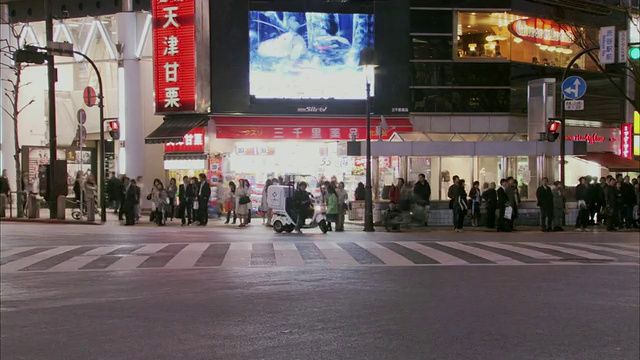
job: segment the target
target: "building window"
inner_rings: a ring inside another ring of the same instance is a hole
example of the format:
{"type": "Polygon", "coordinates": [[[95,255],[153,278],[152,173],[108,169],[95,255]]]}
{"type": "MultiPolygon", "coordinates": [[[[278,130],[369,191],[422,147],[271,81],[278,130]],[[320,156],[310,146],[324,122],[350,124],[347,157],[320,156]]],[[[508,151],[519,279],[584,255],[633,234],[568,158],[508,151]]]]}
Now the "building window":
{"type": "Polygon", "coordinates": [[[427,88],[423,89],[411,89],[412,107],[411,111],[415,112],[454,113],[508,113],[510,110],[510,89],[496,89],[478,88],[474,89],[442,88],[427,88]]]}
{"type": "Polygon", "coordinates": [[[451,34],[453,30],[453,12],[448,10],[412,10],[410,12],[410,33],[415,34],[451,34]]]}
{"type": "Polygon", "coordinates": [[[429,62],[412,62],[413,79],[412,86],[449,86],[453,85],[454,76],[453,67],[453,63],[449,62],[445,63],[429,62]]]}
{"type": "MultiPolygon", "coordinates": [[[[456,55],[458,59],[464,59],[482,61],[502,61],[509,60],[543,66],[553,66],[562,67],[566,66],[574,55],[582,49],[572,42],[574,36],[570,27],[558,24],[550,20],[530,18],[508,13],[459,12],[457,18],[456,55]],[[544,33],[536,30],[536,29],[545,29],[544,33]],[[545,34],[541,39],[537,34],[545,34]]],[[[576,68],[584,69],[590,66],[583,57],[576,64],[576,68]]]]}
{"type": "Polygon", "coordinates": [[[413,59],[418,60],[451,60],[452,56],[453,42],[451,36],[412,36],[413,55],[413,59]]]}

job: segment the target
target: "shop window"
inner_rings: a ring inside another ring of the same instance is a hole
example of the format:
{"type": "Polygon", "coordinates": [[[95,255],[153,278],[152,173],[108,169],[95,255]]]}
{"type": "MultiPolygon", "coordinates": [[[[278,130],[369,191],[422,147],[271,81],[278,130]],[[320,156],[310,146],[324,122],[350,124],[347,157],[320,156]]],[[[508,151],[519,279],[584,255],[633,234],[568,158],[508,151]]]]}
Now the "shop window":
{"type": "Polygon", "coordinates": [[[420,174],[424,174],[426,179],[430,184],[432,192],[431,200],[439,200],[438,195],[438,184],[439,178],[438,171],[438,165],[439,157],[408,157],[407,176],[406,181],[414,185],[417,181],[420,174]]]}
{"type": "Polygon", "coordinates": [[[472,171],[472,157],[441,157],[440,174],[440,200],[448,200],[448,189],[453,183],[453,176],[457,175],[460,179],[464,179],[466,183],[465,189],[468,193],[473,182],[472,171]]]}
{"type": "Polygon", "coordinates": [[[451,36],[412,36],[413,55],[413,59],[418,60],[451,60],[452,56],[453,42],[451,36]]]}
{"type": "MultiPolygon", "coordinates": [[[[568,27],[557,24],[549,20],[528,18],[507,13],[489,13],[459,12],[457,19],[457,58],[491,61],[510,60],[519,62],[530,63],[538,66],[565,67],[576,52],[581,49],[571,41],[573,35],[568,27]],[[527,32],[533,32],[538,27],[555,27],[557,31],[551,33],[557,36],[549,39],[536,39],[525,36],[527,32]],[[511,24],[517,24],[520,20],[522,35],[515,35],[510,29],[511,24]]],[[[589,67],[582,58],[576,65],[575,69],[584,69],[589,67]]]]}
{"type": "Polygon", "coordinates": [[[448,10],[416,10],[412,9],[410,12],[410,32],[413,34],[451,34],[453,29],[453,12],[448,10]]]}
{"type": "Polygon", "coordinates": [[[413,86],[449,86],[453,85],[454,74],[453,69],[453,63],[442,63],[421,62],[417,63],[412,63],[413,69],[413,86]]]}
{"type": "Polygon", "coordinates": [[[484,188],[485,184],[490,185],[491,183],[495,183],[497,189],[500,185],[500,180],[504,177],[503,173],[502,164],[502,157],[497,156],[493,157],[477,157],[477,177],[473,180],[476,180],[480,182],[481,189],[484,188]]]}

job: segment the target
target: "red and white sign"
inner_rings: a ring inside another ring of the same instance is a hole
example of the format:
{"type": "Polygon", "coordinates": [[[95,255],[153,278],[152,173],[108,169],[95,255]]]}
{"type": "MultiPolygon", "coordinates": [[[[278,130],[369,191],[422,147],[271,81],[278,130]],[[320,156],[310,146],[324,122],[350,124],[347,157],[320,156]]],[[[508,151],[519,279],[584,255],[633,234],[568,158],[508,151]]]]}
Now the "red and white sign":
{"type": "MultiPolygon", "coordinates": [[[[228,118],[214,118],[216,125],[216,138],[221,139],[291,140],[319,140],[350,141],[353,134],[357,140],[362,140],[366,138],[366,120],[357,118],[288,118],[250,117],[236,118],[230,117],[228,118]]],[[[382,129],[382,140],[388,140],[395,132],[409,132],[414,131],[409,119],[386,119],[388,130],[382,129]]],[[[374,141],[379,139],[376,128],[380,123],[380,119],[372,119],[371,130],[371,137],[374,141]]]]}
{"type": "Polygon", "coordinates": [[[200,127],[192,130],[184,136],[182,142],[174,143],[170,142],[164,144],[164,148],[165,154],[170,153],[205,153],[205,127],[200,127]]]}
{"type": "Polygon", "coordinates": [[[620,142],[620,156],[629,159],[633,159],[633,124],[627,123],[621,125],[620,142]]]}
{"type": "Polygon", "coordinates": [[[620,128],[601,128],[579,127],[575,127],[567,126],[565,140],[570,141],[583,141],[587,143],[587,151],[595,153],[598,152],[608,152],[619,153],[620,149],[620,128]]]}
{"type": "Polygon", "coordinates": [[[568,46],[573,44],[574,35],[572,29],[567,26],[561,25],[551,20],[536,18],[529,18],[513,21],[508,27],[509,31],[516,36],[530,42],[546,45],[561,46],[568,46]]]}
{"type": "Polygon", "coordinates": [[[154,54],[153,59],[155,95],[155,109],[156,113],[192,112],[196,110],[196,28],[195,24],[196,6],[196,0],[152,0],[153,34],[153,40],[154,54]]]}

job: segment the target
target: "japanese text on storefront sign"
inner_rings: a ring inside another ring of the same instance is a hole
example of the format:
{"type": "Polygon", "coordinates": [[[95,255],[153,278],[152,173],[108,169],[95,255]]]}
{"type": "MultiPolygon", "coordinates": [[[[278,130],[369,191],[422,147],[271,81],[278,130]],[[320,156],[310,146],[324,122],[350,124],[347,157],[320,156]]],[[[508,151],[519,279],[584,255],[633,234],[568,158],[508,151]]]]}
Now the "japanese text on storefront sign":
{"type": "Polygon", "coordinates": [[[155,103],[156,113],[169,113],[195,111],[196,93],[196,66],[195,59],[196,55],[195,40],[196,33],[195,28],[195,0],[152,0],[152,6],[153,25],[154,67],[155,103]]]}
{"type": "Polygon", "coordinates": [[[633,155],[633,125],[629,123],[621,125],[621,132],[620,137],[621,135],[620,155],[625,158],[632,159],[633,155]]]}
{"type": "Polygon", "coordinates": [[[165,153],[203,153],[205,149],[205,128],[196,128],[191,131],[184,136],[182,142],[172,143],[174,142],[165,143],[164,148],[165,153]]]}
{"type": "MultiPolygon", "coordinates": [[[[255,139],[293,140],[297,139],[302,140],[351,140],[352,138],[363,139],[366,137],[366,127],[272,127],[254,127],[250,128],[232,127],[217,127],[217,138],[229,138],[234,139],[238,138],[255,139]]],[[[382,130],[382,139],[389,139],[394,132],[412,131],[412,127],[398,127],[386,130],[382,130]]],[[[375,128],[371,128],[371,138],[377,140],[378,136],[375,128]]]]}

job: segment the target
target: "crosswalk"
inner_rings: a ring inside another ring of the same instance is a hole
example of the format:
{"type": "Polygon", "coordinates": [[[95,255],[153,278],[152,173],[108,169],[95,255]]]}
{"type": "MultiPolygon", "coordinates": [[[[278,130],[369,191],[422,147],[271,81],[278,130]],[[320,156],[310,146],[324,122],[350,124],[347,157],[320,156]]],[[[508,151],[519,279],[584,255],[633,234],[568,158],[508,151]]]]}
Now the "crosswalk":
{"type": "Polygon", "coordinates": [[[15,273],[97,271],[124,271],[148,269],[256,268],[265,267],[314,267],[415,266],[458,266],[485,265],[494,266],[607,264],[612,265],[640,265],[640,249],[638,244],[620,243],[587,243],[499,242],[431,242],[409,241],[385,242],[361,241],[352,242],[306,241],[294,242],[276,241],[272,242],[195,243],[160,243],[125,245],[87,246],[51,246],[15,247],[0,251],[0,274],[15,273]]]}

